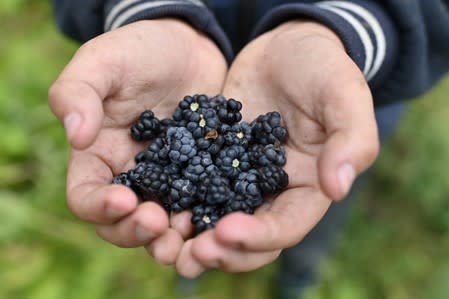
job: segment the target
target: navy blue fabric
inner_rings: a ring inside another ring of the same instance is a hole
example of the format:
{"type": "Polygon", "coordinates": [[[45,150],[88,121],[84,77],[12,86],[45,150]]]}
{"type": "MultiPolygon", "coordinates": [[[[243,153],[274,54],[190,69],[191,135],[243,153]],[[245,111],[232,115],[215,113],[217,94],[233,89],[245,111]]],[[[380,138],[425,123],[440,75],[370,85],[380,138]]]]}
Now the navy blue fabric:
{"type": "MultiPolygon", "coordinates": [[[[379,73],[370,83],[376,105],[380,105],[417,97],[431,88],[449,70],[449,14],[448,10],[449,0],[355,0],[350,2],[361,4],[373,13],[382,25],[387,41],[389,52],[379,73]]],[[[205,9],[193,6],[192,8],[181,11],[173,7],[160,8],[157,13],[153,10],[146,11],[127,21],[131,22],[139,19],[172,16],[184,18],[194,26],[208,34],[220,47],[230,63],[233,56],[228,37],[239,50],[242,44],[242,30],[247,29],[239,27],[243,22],[254,29],[256,35],[268,30],[273,26],[294,18],[304,17],[311,18],[324,23],[339,34],[353,60],[361,67],[364,59],[360,44],[351,28],[334,16],[313,5],[319,1],[305,0],[301,1],[285,0],[207,0],[206,3],[215,16],[205,18],[205,9]],[[252,16],[249,23],[240,16],[252,16]],[[286,9],[279,6],[285,4],[291,4],[286,9]],[[245,13],[241,11],[242,7],[246,9],[245,13]]],[[[105,17],[115,0],[53,0],[57,24],[66,35],[84,42],[102,33],[105,17]]],[[[248,34],[246,42],[252,37],[248,34]]]]}

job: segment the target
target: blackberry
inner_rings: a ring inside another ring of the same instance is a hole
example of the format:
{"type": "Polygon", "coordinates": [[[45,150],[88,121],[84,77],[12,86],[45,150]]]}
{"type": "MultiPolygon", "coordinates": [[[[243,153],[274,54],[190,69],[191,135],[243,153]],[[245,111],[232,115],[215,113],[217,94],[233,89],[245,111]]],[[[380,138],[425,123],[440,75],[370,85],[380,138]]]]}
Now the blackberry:
{"type": "Polygon", "coordinates": [[[273,145],[271,144],[264,147],[263,152],[265,157],[272,163],[278,166],[282,166],[285,165],[286,161],[285,148],[280,145],[278,141],[273,145]]]}
{"type": "Polygon", "coordinates": [[[226,145],[239,145],[244,147],[247,148],[251,141],[252,137],[252,130],[251,126],[247,123],[246,122],[242,122],[237,124],[236,124],[231,127],[229,125],[228,127],[224,126],[223,131],[225,131],[224,133],[226,145]]]}
{"type": "Polygon", "coordinates": [[[182,169],[179,164],[174,163],[170,163],[170,164],[165,166],[165,169],[169,176],[172,181],[183,178],[182,177],[182,169]]]}
{"type": "Polygon", "coordinates": [[[170,179],[168,174],[165,170],[163,166],[151,162],[149,163],[139,163],[134,169],[129,171],[128,175],[132,183],[132,188],[137,194],[141,196],[143,200],[148,200],[156,197],[160,198],[166,195],[169,189],[169,181],[170,179]]]}
{"type": "Polygon", "coordinates": [[[151,162],[156,163],[162,165],[167,165],[170,163],[169,156],[169,151],[170,149],[165,139],[160,137],[154,140],[148,147],[146,152],[144,152],[144,157],[139,152],[135,158],[136,162],[140,160],[139,162],[151,162]]]}
{"type": "Polygon", "coordinates": [[[206,197],[208,193],[210,183],[211,183],[212,178],[217,177],[223,177],[223,175],[216,165],[213,165],[213,167],[208,167],[206,170],[206,175],[203,176],[201,180],[198,181],[197,186],[197,193],[196,195],[198,199],[202,202],[206,201],[206,197]]]}
{"type": "Polygon", "coordinates": [[[219,106],[223,106],[227,100],[223,95],[217,95],[211,98],[210,99],[210,103],[211,107],[217,110],[219,109],[219,106]]]}
{"type": "Polygon", "coordinates": [[[163,204],[169,207],[169,210],[175,212],[180,212],[189,208],[195,203],[195,198],[196,188],[194,184],[190,180],[184,179],[179,179],[171,182],[170,190],[167,197],[163,200],[163,204]]]}
{"type": "Polygon", "coordinates": [[[223,214],[222,210],[218,207],[213,205],[198,205],[192,208],[192,213],[191,222],[195,227],[195,232],[198,234],[206,230],[214,228],[216,224],[220,218],[223,214]]]}
{"type": "Polygon", "coordinates": [[[180,163],[187,162],[191,158],[195,156],[197,152],[195,145],[195,141],[192,135],[186,128],[182,127],[173,127],[167,130],[167,136],[169,147],[169,151],[168,156],[173,163],[182,164],[180,163]]]}
{"type": "Polygon", "coordinates": [[[251,123],[254,140],[255,143],[264,144],[262,145],[275,144],[277,140],[279,142],[285,142],[288,136],[287,128],[281,126],[281,115],[277,112],[270,112],[264,115],[261,115],[255,120],[251,123]]]}
{"type": "Polygon", "coordinates": [[[215,167],[211,155],[207,152],[201,151],[194,157],[190,160],[188,166],[183,170],[184,177],[196,183],[204,179],[208,174],[208,169],[210,173],[215,167]]]}
{"type": "Polygon", "coordinates": [[[204,109],[199,109],[199,118],[195,117],[192,117],[192,120],[187,123],[186,127],[192,134],[195,139],[206,138],[207,134],[212,131],[216,130],[220,127],[221,123],[219,119],[216,114],[215,110],[210,108],[204,109]]]}
{"type": "Polygon", "coordinates": [[[154,139],[160,133],[161,129],[160,121],[156,118],[151,110],[145,110],[140,116],[137,122],[131,129],[131,135],[133,139],[137,141],[150,140],[154,139]]]}
{"type": "Polygon", "coordinates": [[[244,147],[235,145],[228,147],[219,152],[218,156],[216,158],[216,164],[219,169],[228,177],[232,179],[237,177],[242,171],[246,171],[250,169],[249,156],[244,147]]]}
{"type": "Polygon", "coordinates": [[[269,165],[258,169],[260,177],[259,185],[262,192],[262,194],[273,194],[277,193],[281,191],[287,187],[289,182],[287,173],[280,167],[275,165],[269,165]]]}
{"type": "Polygon", "coordinates": [[[242,104],[238,101],[235,100],[231,98],[231,99],[224,101],[216,107],[218,118],[224,123],[231,125],[235,124],[241,121],[242,117],[240,111],[242,108],[242,104]]]}
{"type": "Polygon", "coordinates": [[[222,148],[225,143],[225,139],[224,136],[214,129],[208,132],[205,137],[200,138],[196,140],[196,144],[199,150],[201,150],[206,151],[212,155],[216,155],[222,148]]]}
{"type": "Polygon", "coordinates": [[[135,159],[136,164],[143,162],[147,161],[146,160],[145,155],[145,151],[141,151],[143,152],[139,152],[139,153],[135,155],[134,161],[135,159]]]}
{"type": "Polygon", "coordinates": [[[134,168],[129,170],[127,174],[128,174],[128,177],[131,182],[134,187],[143,174],[147,167],[149,167],[149,164],[145,162],[139,162],[134,168]]]}
{"type": "Polygon", "coordinates": [[[271,164],[278,165],[276,166],[281,166],[285,165],[286,161],[285,151],[284,147],[281,146],[277,140],[276,144],[270,144],[265,146],[258,144],[252,145],[249,150],[249,154],[251,162],[254,167],[258,167],[267,166],[271,164]]]}
{"type": "Polygon", "coordinates": [[[189,122],[191,121],[195,121],[199,114],[199,111],[203,108],[210,108],[211,106],[209,99],[206,95],[195,95],[193,96],[188,96],[184,97],[182,101],[178,105],[173,114],[173,119],[176,121],[185,121],[189,122]]]}
{"type": "Polygon", "coordinates": [[[165,118],[161,120],[160,119],[161,130],[158,136],[160,138],[165,138],[166,136],[167,130],[171,127],[183,126],[174,120],[170,118],[165,118]]]}
{"type": "Polygon", "coordinates": [[[263,200],[260,195],[255,197],[249,196],[244,196],[236,193],[232,193],[228,200],[224,205],[223,210],[223,214],[228,214],[234,212],[243,212],[247,214],[253,214],[256,208],[263,204],[263,200]]]}
{"type": "Polygon", "coordinates": [[[113,178],[112,183],[113,184],[120,184],[126,186],[130,188],[132,188],[132,181],[131,181],[127,172],[122,172],[117,176],[113,178]]]}
{"type": "Polygon", "coordinates": [[[228,179],[224,177],[219,175],[215,175],[210,178],[207,183],[207,190],[204,199],[208,204],[214,205],[218,205],[225,202],[228,198],[231,192],[230,183],[228,179]]]}
{"type": "Polygon", "coordinates": [[[239,175],[235,180],[233,186],[234,191],[238,194],[245,196],[251,196],[253,197],[260,196],[259,181],[259,174],[257,170],[255,169],[251,169],[247,172],[243,172],[239,174],[239,175]]]}

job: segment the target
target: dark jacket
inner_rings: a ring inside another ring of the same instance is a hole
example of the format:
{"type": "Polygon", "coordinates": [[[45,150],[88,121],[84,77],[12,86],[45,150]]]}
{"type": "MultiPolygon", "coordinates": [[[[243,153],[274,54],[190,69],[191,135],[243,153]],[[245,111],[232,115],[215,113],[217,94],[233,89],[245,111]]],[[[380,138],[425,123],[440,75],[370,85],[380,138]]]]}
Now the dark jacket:
{"type": "Polygon", "coordinates": [[[363,72],[373,92],[376,105],[412,98],[424,93],[436,83],[449,69],[449,0],[385,0],[325,1],[251,0],[60,0],[54,0],[54,9],[58,25],[65,34],[80,41],[86,41],[102,33],[138,20],[165,17],[169,16],[182,18],[211,37],[218,45],[230,63],[236,53],[232,49],[238,50],[250,40],[284,22],[293,19],[312,19],[325,24],[335,31],[344,42],[347,52],[363,72]]]}

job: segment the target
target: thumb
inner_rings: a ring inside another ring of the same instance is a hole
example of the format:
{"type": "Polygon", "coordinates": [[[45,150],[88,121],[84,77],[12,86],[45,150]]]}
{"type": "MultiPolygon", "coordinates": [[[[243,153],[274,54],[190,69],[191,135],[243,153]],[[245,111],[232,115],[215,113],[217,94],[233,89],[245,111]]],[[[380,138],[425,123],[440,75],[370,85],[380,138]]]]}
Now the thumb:
{"type": "Polygon", "coordinates": [[[106,64],[101,63],[101,58],[98,57],[98,51],[91,51],[83,45],[74,57],[50,88],[48,94],[49,104],[52,111],[64,126],[68,140],[73,148],[78,149],[85,149],[93,143],[99,132],[103,122],[104,115],[102,102],[111,92],[113,79],[110,71],[106,64]]]}
{"type": "Polygon", "coordinates": [[[321,188],[331,199],[336,200],[342,199],[349,191],[356,177],[373,163],[377,156],[379,151],[379,142],[372,98],[369,90],[365,82],[361,84],[360,80],[357,80],[343,85],[339,81],[338,88],[329,88],[332,92],[327,99],[325,94],[323,94],[324,107],[322,113],[323,121],[327,134],[327,139],[318,159],[318,171],[321,188]],[[340,86],[345,86],[344,91],[340,86]]]}

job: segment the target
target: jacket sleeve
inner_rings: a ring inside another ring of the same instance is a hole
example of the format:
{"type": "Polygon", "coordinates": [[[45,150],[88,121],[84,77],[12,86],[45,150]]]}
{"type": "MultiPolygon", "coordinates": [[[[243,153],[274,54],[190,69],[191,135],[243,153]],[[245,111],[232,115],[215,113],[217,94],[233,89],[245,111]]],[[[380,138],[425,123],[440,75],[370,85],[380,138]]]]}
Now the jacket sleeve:
{"type": "Polygon", "coordinates": [[[349,55],[362,71],[370,86],[373,93],[376,105],[380,105],[411,98],[421,95],[434,85],[449,69],[449,17],[448,6],[449,0],[385,0],[381,1],[361,0],[353,1],[300,1],[276,7],[270,11],[260,20],[255,29],[253,38],[275,27],[283,22],[294,19],[312,19],[326,25],[339,35],[343,42],[349,55]]]}
{"type": "Polygon", "coordinates": [[[199,0],[86,0],[53,0],[53,7],[57,23],[62,32],[70,37],[83,42],[103,33],[140,20],[161,18],[164,17],[173,17],[180,18],[191,24],[195,28],[207,34],[219,47],[229,62],[232,59],[233,53],[230,43],[224,32],[219,25],[214,16],[204,4],[199,0]]]}

